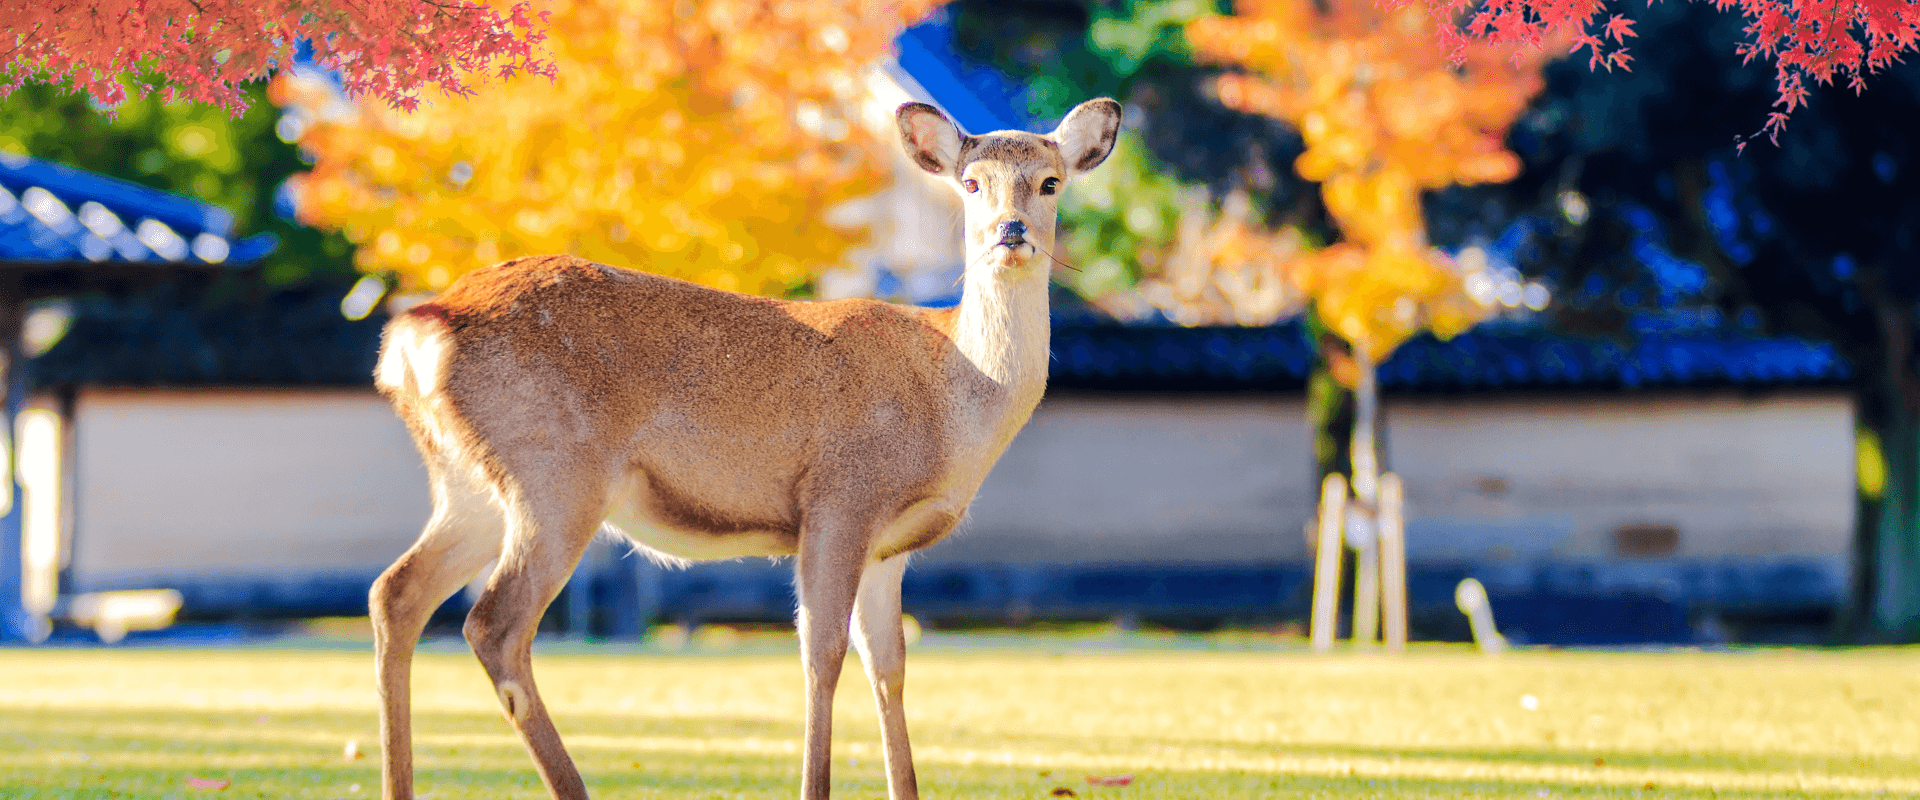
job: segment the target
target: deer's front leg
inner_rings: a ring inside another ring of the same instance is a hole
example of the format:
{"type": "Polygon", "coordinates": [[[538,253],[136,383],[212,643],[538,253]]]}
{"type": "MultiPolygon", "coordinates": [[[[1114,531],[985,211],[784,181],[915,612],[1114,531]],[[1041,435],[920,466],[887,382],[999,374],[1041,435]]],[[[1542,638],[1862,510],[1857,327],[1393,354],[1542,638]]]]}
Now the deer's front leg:
{"type": "Polygon", "coordinates": [[[908,556],[904,553],[879,562],[867,568],[861,579],[854,609],[854,633],[876,701],[882,728],[882,739],[890,800],[918,800],[917,785],[905,717],[903,698],[905,666],[905,644],[901,612],[901,583],[908,556]]]}
{"type": "Polygon", "coordinates": [[[803,528],[797,567],[798,612],[796,620],[807,687],[805,735],[801,795],[804,800],[825,800],[830,794],[832,713],[833,700],[849,644],[849,623],[855,596],[867,558],[867,533],[873,525],[841,518],[817,519],[811,516],[803,528]]]}

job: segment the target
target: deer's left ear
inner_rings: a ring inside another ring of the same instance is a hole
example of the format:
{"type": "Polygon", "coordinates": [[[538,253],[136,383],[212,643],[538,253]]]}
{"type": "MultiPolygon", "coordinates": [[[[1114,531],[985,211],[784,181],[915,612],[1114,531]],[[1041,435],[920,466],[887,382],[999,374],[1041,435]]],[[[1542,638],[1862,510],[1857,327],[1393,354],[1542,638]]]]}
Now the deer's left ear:
{"type": "Polygon", "coordinates": [[[1121,103],[1109,98],[1100,98],[1084,102],[1073,109],[1049,137],[1059,144],[1070,177],[1089,171],[1101,164],[1110,154],[1116,142],[1122,115],[1121,103]]]}

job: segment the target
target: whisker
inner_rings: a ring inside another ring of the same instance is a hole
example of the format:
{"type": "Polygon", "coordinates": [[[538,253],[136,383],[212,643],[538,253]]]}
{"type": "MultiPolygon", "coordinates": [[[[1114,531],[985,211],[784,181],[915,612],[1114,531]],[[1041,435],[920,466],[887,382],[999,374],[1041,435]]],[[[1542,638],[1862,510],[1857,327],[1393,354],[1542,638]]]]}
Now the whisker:
{"type": "Polygon", "coordinates": [[[1036,250],[1048,256],[1052,261],[1061,265],[1072,271],[1081,272],[1081,270],[1073,265],[1055,257],[1049,252],[1040,248],[1035,244],[1029,242],[1036,250]]]}
{"type": "Polygon", "coordinates": [[[993,252],[992,247],[984,250],[971,261],[964,265],[959,275],[952,286],[956,287],[960,286],[964,279],[967,272],[973,265],[993,252]]]}
{"type": "MultiPolygon", "coordinates": [[[[972,266],[983,258],[993,253],[994,249],[989,247],[964,266],[960,274],[956,279],[953,286],[958,287],[964,279],[966,273],[972,266]]],[[[1076,272],[1082,271],[1077,267],[1056,257],[1051,253],[1030,242],[1026,242],[1037,251],[1048,257],[1051,261],[1076,272]]]]}

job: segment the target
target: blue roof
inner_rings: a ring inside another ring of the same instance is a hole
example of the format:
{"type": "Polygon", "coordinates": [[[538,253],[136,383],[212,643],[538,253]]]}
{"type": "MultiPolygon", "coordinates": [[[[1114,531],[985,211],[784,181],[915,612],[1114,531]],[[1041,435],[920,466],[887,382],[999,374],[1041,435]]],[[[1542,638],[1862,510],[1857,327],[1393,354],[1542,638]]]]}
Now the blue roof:
{"type": "MultiPolygon", "coordinates": [[[[1535,327],[1485,326],[1443,342],[1426,335],[1409,341],[1379,368],[1382,389],[1427,392],[1554,390],[1565,391],[1729,386],[1758,387],[1838,385],[1851,378],[1851,369],[1830,344],[1787,337],[1769,337],[1710,331],[1642,335],[1628,341],[1560,334],[1535,327]]],[[[1296,322],[1261,328],[1185,328],[1166,326],[1057,324],[1053,333],[1050,385],[1056,388],[1118,390],[1284,390],[1302,387],[1318,354],[1304,326],[1296,322]]]]}
{"type": "Polygon", "coordinates": [[[245,265],[270,253],[278,244],[276,236],[263,234],[233,241],[234,216],[223,208],[145,186],[22,155],[0,152],[0,263],[121,263],[245,265]]]}
{"type": "Polygon", "coordinates": [[[924,91],[927,99],[943,109],[966,133],[975,135],[997,130],[1025,130],[1031,121],[1020,108],[1021,87],[992,68],[967,64],[952,47],[953,30],[946,11],[936,11],[925,23],[906,29],[896,40],[896,64],[901,72],[924,91]]]}

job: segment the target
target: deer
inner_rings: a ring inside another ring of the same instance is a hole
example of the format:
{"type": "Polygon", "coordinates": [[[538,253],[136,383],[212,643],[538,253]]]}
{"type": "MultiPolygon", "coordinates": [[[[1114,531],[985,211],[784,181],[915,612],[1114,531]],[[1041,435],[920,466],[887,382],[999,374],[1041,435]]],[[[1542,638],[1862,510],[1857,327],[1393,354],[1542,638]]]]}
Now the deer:
{"type": "Polygon", "coordinates": [[[1008,130],[968,136],[931,104],[903,103],[895,115],[908,160],[958,191],[963,205],[964,285],[958,305],[938,310],[860,299],[809,302],[749,296],[561,254],[517,259],[465,274],[439,295],[394,317],[385,329],[374,381],[409,429],[426,467],[433,511],[418,540],[375,580],[369,595],[380,711],[383,797],[412,798],[411,658],[431,612],[493,562],[493,567],[462,628],[548,791],[558,800],[583,800],[587,791],[536,688],[530,654],[538,622],[601,529],[623,535],[645,554],[668,563],[764,556],[793,556],[799,641],[806,689],[801,797],[829,798],[833,699],[851,641],[861,656],[878,707],[889,798],[918,798],[903,702],[905,648],[900,589],[908,557],[954,530],[992,466],[1041,401],[1049,358],[1049,285],[1060,187],[1103,163],[1116,143],[1121,105],[1103,97],[1080,104],[1048,135],[1008,130]]]}

